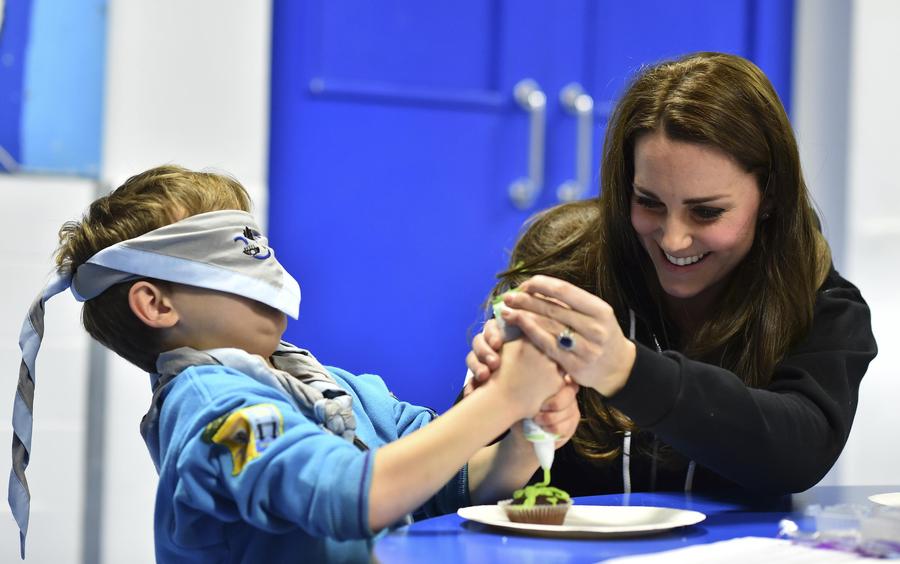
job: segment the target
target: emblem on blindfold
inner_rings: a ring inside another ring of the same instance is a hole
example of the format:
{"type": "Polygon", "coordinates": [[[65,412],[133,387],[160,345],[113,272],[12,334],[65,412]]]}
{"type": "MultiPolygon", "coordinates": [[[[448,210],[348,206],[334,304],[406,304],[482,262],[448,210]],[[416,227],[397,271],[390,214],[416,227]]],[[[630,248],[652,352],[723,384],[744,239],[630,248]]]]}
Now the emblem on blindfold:
{"type": "Polygon", "coordinates": [[[263,238],[260,233],[256,232],[248,227],[245,227],[243,234],[235,237],[233,241],[242,243],[244,245],[243,252],[245,254],[259,260],[265,260],[271,256],[271,251],[262,240],[263,238]]]}

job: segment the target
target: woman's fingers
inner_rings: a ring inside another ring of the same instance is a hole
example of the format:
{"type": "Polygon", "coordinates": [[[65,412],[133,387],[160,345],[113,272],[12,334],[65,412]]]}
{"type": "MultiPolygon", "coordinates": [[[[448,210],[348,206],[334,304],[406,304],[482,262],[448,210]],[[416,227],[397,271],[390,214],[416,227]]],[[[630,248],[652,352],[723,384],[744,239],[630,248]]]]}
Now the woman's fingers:
{"type": "Polygon", "coordinates": [[[561,367],[565,373],[571,374],[577,381],[577,374],[580,366],[576,355],[559,347],[557,341],[557,335],[564,329],[558,323],[545,317],[523,310],[507,309],[501,314],[506,321],[519,327],[527,338],[542,352],[561,367]]]}
{"type": "Polygon", "coordinates": [[[568,327],[585,334],[589,332],[592,319],[583,314],[553,300],[543,297],[522,292],[518,292],[505,296],[504,302],[508,307],[528,311],[558,322],[559,326],[557,333],[568,327]]]}
{"type": "Polygon", "coordinates": [[[579,386],[569,379],[565,379],[565,385],[559,391],[544,402],[541,407],[541,412],[546,413],[551,413],[563,411],[576,402],[576,397],[579,386]]]}
{"type": "Polygon", "coordinates": [[[527,338],[542,352],[581,385],[591,387],[606,396],[616,393],[626,382],[633,366],[635,355],[634,345],[625,338],[614,315],[604,315],[579,325],[573,324],[571,328],[559,321],[530,311],[510,307],[501,313],[506,321],[519,327],[527,338]],[[588,331],[582,332],[584,327],[588,327],[588,331]]]}
{"type": "MultiPolygon", "coordinates": [[[[566,285],[587,295],[587,300],[582,304],[580,299],[576,301],[583,305],[587,304],[583,310],[577,309],[557,298],[540,294],[533,294],[526,292],[519,292],[505,296],[505,303],[509,308],[522,309],[548,318],[558,322],[562,326],[554,333],[558,334],[567,327],[584,337],[596,342],[602,342],[608,333],[611,325],[619,326],[611,306],[598,297],[587,293],[563,281],[543,276],[543,281],[551,281],[550,286],[566,285]]],[[[532,280],[539,278],[535,276],[532,280]]]]}
{"type": "Polygon", "coordinates": [[[561,446],[574,434],[581,417],[576,398],[578,388],[576,384],[570,383],[565,386],[551,398],[545,402],[540,413],[534,417],[534,421],[546,431],[557,435],[559,438],[556,444],[557,449],[561,446]]]}
{"type": "Polygon", "coordinates": [[[568,421],[572,414],[578,412],[578,403],[575,399],[575,395],[578,390],[578,384],[568,384],[562,388],[551,398],[544,402],[539,413],[533,417],[537,424],[549,431],[548,426],[556,426],[565,421],[568,421]]]}
{"type": "Polygon", "coordinates": [[[543,275],[536,275],[522,283],[519,287],[522,291],[531,294],[541,294],[559,301],[575,311],[590,317],[595,317],[607,315],[611,312],[611,307],[597,296],[585,290],[563,280],[543,275]]]}

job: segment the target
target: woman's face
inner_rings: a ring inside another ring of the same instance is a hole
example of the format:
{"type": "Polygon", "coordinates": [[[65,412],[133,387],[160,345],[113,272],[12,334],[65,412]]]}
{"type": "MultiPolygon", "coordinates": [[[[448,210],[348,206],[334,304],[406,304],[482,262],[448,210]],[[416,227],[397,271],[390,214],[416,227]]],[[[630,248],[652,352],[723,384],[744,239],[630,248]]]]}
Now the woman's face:
{"type": "Polygon", "coordinates": [[[748,253],[753,243],[761,197],[755,176],[745,171],[727,154],[710,146],[668,139],[663,132],[656,131],[639,137],[635,147],[635,169],[631,210],[632,225],[653,263],[662,289],[672,302],[705,303],[715,298],[723,283],[748,253]]]}

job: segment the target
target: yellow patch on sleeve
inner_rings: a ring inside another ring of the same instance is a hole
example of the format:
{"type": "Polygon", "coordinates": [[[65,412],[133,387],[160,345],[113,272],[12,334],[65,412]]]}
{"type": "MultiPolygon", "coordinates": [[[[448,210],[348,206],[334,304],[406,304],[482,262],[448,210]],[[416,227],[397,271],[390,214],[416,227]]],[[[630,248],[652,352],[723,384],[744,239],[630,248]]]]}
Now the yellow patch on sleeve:
{"type": "Polygon", "coordinates": [[[242,471],[245,465],[262,454],[274,440],[283,433],[283,416],[274,404],[258,404],[237,410],[216,419],[205,427],[202,437],[206,441],[224,446],[230,451],[233,464],[232,475],[236,476],[242,471]]]}

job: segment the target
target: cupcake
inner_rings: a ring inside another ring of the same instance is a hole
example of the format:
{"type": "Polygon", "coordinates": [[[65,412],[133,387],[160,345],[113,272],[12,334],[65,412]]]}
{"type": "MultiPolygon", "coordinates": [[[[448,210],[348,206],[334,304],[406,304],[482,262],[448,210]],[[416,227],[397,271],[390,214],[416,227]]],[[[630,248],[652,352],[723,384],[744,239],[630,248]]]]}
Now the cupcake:
{"type": "Polygon", "coordinates": [[[569,495],[561,489],[549,486],[546,482],[527,486],[520,490],[515,491],[512,499],[505,500],[498,502],[511,522],[550,525],[562,525],[568,510],[572,503],[569,495]]]}

